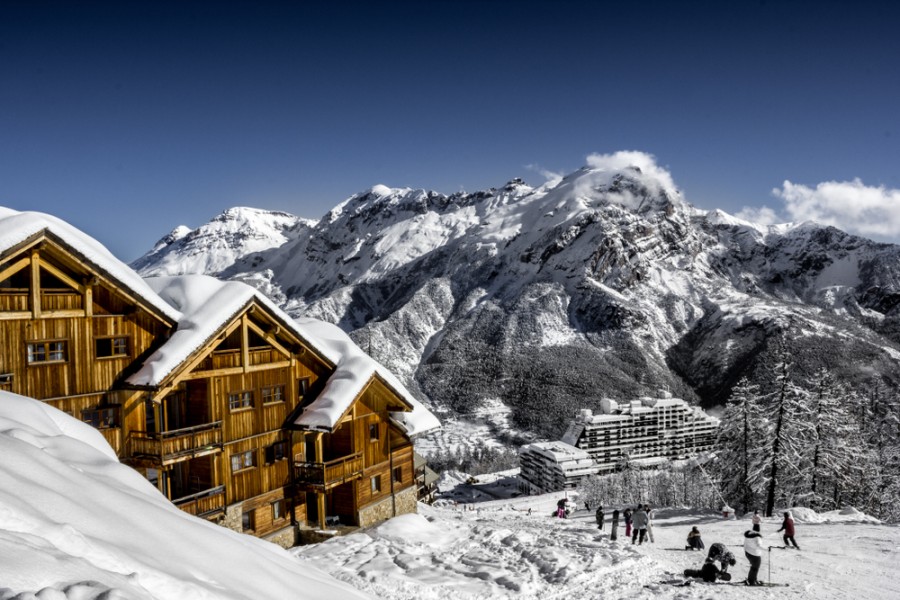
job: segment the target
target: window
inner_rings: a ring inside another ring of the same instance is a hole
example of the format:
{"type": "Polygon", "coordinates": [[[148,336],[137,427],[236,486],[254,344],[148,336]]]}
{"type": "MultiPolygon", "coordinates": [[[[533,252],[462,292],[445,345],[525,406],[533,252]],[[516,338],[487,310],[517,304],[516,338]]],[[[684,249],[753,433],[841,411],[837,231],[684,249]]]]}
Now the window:
{"type": "Polygon", "coordinates": [[[370,481],[371,491],[374,495],[375,494],[381,491],[381,475],[376,475],[371,477],[370,481]]]}
{"type": "Polygon", "coordinates": [[[266,462],[269,464],[282,460],[286,457],[287,451],[287,442],[283,441],[279,441],[266,448],[266,462]]]}
{"type": "Polygon", "coordinates": [[[0,375],[0,390],[11,390],[13,381],[13,373],[5,373],[0,375]]]}
{"type": "Polygon", "coordinates": [[[370,441],[375,441],[379,440],[380,435],[379,434],[379,429],[378,424],[370,424],[369,429],[370,441]]]}
{"type": "Polygon", "coordinates": [[[95,353],[97,358],[118,357],[128,356],[128,338],[124,337],[111,337],[109,338],[100,338],[95,340],[95,353]]]}
{"type": "Polygon", "coordinates": [[[255,530],[255,516],[254,511],[244,511],[242,514],[242,529],[245,531],[250,531],[255,530]]]}
{"type": "Polygon", "coordinates": [[[276,501],[271,504],[272,510],[272,517],[273,521],[277,521],[286,518],[287,513],[286,506],[286,501],[283,499],[276,501]]]}
{"type": "Polygon", "coordinates": [[[255,452],[252,450],[231,455],[231,468],[232,472],[235,472],[254,467],[255,465],[255,452]]]}
{"type": "Polygon", "coordinates": [[[285,386],[281,385],[278,386],[266,387],[262,389],[262,399],[264,404],[280,403],[284,402],[285,398],[284,394],[285,386]]]}
{"type": "Polygon", "coordinates": [[[249,391],[230,393],[228,397],[230,411],[239,410],[247,408],[251,408],[254,406],[253,397],[253,392],[249,391]]]}
{"type": "Polygon", "coordinates": [[[403,478],[402,476],[403,472],[402,467],[397,466],[393,470],[393,481],[396,483],[402,483],[403,478]]]}
{"type": "Polygon", "coordinates": [[[310,379],[308,378],[300,378],[298,381],[298,397],[302,399],[305,396],[309,389],[309,385],[310,379]]]}
{"type": "Polygon", "coordinates": [[[27,343],[27,362],[30,364],[52,362],[63,362],[67,360],[66,341],[36,341],[27,343]]]}
{"type": "Polygon", "coordinates": [[[82,421],[91,425],[96,428],[101,429],[121,426],[118,422],[118,407],[106,407],[104,408],[95,408],[82,411],[82,421]]]}

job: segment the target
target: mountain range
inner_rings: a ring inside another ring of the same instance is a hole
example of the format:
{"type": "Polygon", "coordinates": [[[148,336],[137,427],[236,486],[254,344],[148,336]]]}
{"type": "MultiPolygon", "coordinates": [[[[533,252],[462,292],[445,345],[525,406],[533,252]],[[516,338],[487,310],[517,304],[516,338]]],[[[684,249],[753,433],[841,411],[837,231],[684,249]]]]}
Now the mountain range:
{"type": "Polygon", "coordinates": [[[795,378],[808,379],[825,367],[849,383],[865,387],[876,380],[894,387],[900,378],[900,249],[810,222],[762,227],[718,211],[699,210],[685,201],[666,170],[640,161],[635,164],[588,166],[534,188],[517,178],[498,188],[450,194],[378,185],[345,200],[317,221],[259,209],[232,208],[195,230],[179,227],[131,265],[144,276],[205,273],[253,284],[294,316],[310,316],[336,323],[443,417],[462,420],[497,402],[507,407],[514,430],[557,439],[577,408],[597,408],[602,397],[626,400],[665,389],[705,408],[722,405],[741,376],[767,386],[778,358],[775,340],[783,340],[794,362],[795,378]]]}

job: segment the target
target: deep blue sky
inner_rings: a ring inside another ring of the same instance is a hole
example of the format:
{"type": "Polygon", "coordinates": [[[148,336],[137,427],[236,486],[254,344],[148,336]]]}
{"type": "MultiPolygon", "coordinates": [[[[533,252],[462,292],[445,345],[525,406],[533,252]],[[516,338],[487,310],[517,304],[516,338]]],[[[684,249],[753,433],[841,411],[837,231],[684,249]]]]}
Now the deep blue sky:
{"type": "Polygon", "coordinates": [[[736,212],[744,206],[777,205],[770,192],[786,179],[813,186],[822,181],[861,178],[866,185],[900,188],[900,16],[896,3],[758,2],[428,2],[409,3],[343,2],[54,2],[0,1],[0,205],[55,214],[93,235],[124,260],[135,259],[177,224],[196,227],[230,206],[248,205],[317,218],[346,197],[378,183],[453,192],[501,185],[516,175],[536,184],[544,181],[529,165],[563,173],[580,167],[588,153],[639,150],[654,154],[694,205],[736,212]]]}

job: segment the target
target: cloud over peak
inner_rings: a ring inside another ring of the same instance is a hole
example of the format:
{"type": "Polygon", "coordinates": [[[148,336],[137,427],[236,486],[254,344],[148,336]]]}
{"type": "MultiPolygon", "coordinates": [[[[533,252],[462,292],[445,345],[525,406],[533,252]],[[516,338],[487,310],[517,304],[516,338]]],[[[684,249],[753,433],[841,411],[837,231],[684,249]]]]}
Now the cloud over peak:
{"type": "Polygon", "coordinates": [[[781,188],[772,189],[773,194],[784,202],[786,212],[792,221],[811,220],[862,235],[884,237],[900,237],[900,190],[879,186],[875,187],[866,185],[858,178],[848,182],[830,181],[819,183],[815,188],[785,180],[781,188]]]}

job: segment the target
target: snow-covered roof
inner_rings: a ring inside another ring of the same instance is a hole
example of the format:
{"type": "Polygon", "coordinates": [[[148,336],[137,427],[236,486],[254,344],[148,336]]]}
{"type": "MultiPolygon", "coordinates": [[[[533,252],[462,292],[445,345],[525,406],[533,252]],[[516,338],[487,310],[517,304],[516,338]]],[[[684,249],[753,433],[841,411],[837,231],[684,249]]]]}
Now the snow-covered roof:
{"type": "MultiPolygon", "coordinates": [[[[248,285],[239,282],[219,280],[206,275],[186,275],[169,277],[152,277],[144,280],[151,289],[181,314],[176,330],[166,342],[144,362],[140,369],[126,380],[128,384],[143,387],[155,387],[161,385],[186,359],[203,346],[253,300],[265,306],[300,338],[305,339],[304,335],[287,314],[282,311],[267,298],[248,285]]],[[[322,350],[323,357],[332,363],[336,363],[337,356],[331,356],[322,350]]]]}
{"type": "Polygon", "coordinates": [[[337,356],[335,372],[327,380],[325,387],[313,403],[306,407],[293,423],[301,428],[331,430],[372,378],[377,376],[413,409],[409,412],[391,412],[393,420],[410,435],[414,436],[440,427],[440,423],[432,413],[413,397],[394,374],[360,349],[346,333],[337,326],[310,318],[300,318],[295,321],[313,345],[332,356],[337,356]]]}
{"type": "Polygon", "coordinates": [[[161,299],[133,270],[113,256],[102,244],[69,224],[53,216],[37,212],[22,212],[0,206],[0,254],[26,241],[43,231],[49,232],[87,263],[143,301],[161,314],[174,322],[181,318],[179,312],[161,299]]]}
{"type": "Polygon", "coordinates": [[[182,276],[146,278],[147,285],[179,311],[182,317],[170,339],[147,359],[138,371],[127,379],[127,384],[143,387],[160,386],[180,365],[205,344],[245,308],[251,300],[264,306],[299,338],[335,367],[317,399],[296,419],[295,424],[308,429],[331,430],[372,377],[376,376],[397,393],[411,408],[411,412],[392,413],[392,418],[412,436],[441,426],[434,415],[416,400],[392,373],[366,354],[338,327],[315,319],[303,318],[294,320],[256,289],[238,281],[223,281],[206,275],[186,275],[182,276]]]}

